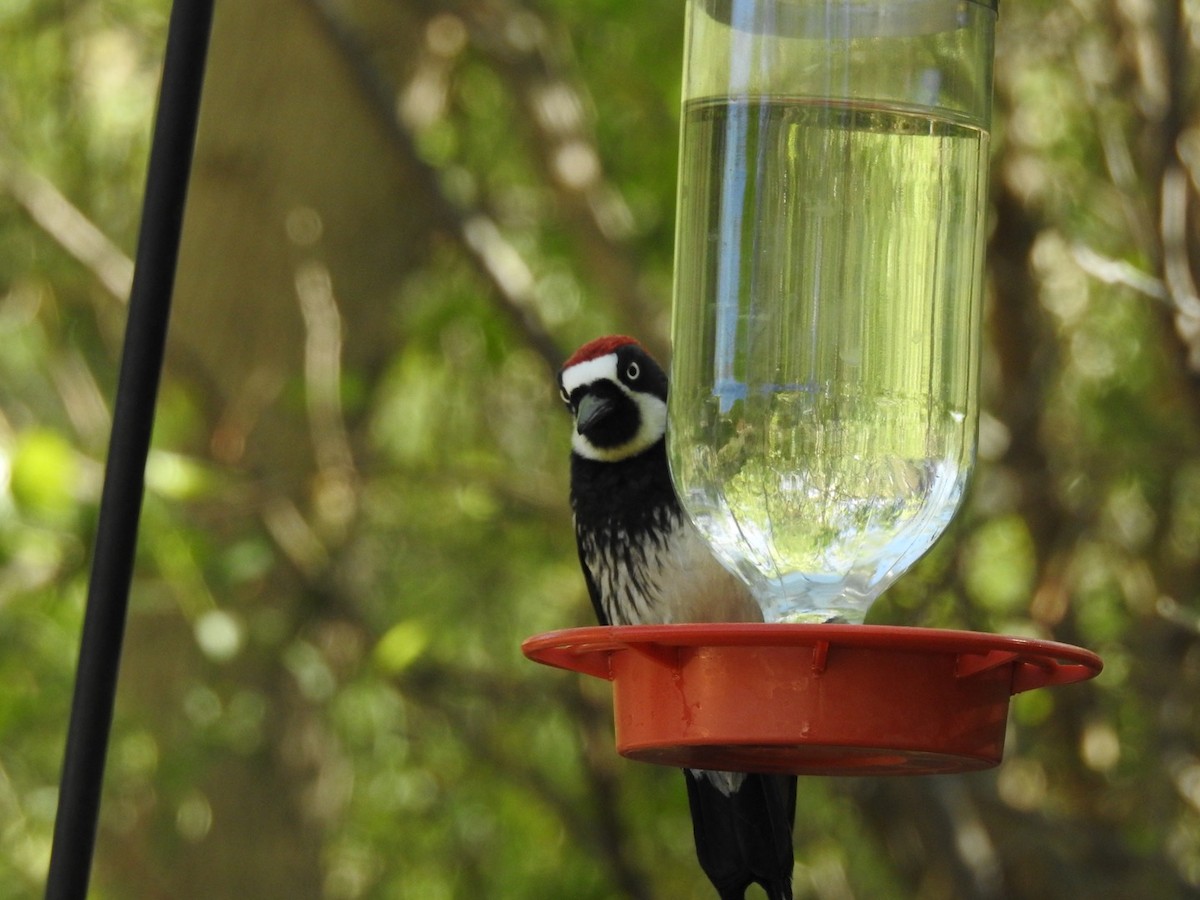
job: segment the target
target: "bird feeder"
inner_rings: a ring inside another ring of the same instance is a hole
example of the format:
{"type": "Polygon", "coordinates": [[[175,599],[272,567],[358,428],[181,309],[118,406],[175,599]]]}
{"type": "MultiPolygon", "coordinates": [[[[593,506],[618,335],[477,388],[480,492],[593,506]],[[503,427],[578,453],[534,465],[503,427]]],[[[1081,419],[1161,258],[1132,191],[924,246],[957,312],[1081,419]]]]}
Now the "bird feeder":
{"type": "Polygon", "coordinates": [[[967,632],[861,625],[875,599],[934,544],[959,506],[975,459],[995,0],[687,0],[667,456],[681,503],[720,561],[746,583],[762,610],[763,623],[581,628],[536,636],[523,645],[529,658],[613,681],[618,751],[632,758],[679,766],[736,771],[873,774],[963,771],[995,765],[1001,759],[1009,699],[1015,693],[1094,677],[1102,662],[1087,650],[1053,642],[967,632]]]}

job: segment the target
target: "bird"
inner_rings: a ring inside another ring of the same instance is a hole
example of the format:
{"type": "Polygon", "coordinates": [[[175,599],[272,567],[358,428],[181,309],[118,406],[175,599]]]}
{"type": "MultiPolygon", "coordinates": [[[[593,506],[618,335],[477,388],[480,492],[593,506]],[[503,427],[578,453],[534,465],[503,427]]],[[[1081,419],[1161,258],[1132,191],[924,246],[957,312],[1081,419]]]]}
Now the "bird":
{"type": "MultiPolygon", "coordinates": [[[[572,417],[570,498],[578,555],[591,603],[601,625],[620,625],[762,621],[762,613],[742,580],[721,565],[681,506],[670,475],[666,447],[668,376],[637,339],[615,334],[587,342],[566,359],[557,376],[560,398],[572,417]]],[[[742,900],[750,884],[759,883],[770,900],[792,900],[793,840],[797,786],[795,775],[728,772],[684,769],[697,861],[722,900],[742,900]]]]}

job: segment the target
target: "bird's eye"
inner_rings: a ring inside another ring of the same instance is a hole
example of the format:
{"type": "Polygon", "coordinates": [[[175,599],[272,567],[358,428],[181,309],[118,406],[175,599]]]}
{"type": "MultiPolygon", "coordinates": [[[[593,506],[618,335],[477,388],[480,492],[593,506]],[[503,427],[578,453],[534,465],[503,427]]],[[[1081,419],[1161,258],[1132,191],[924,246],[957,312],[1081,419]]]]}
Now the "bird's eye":
{"type": "Polygon", "coordinates": [[[564,404],[570,405],[570,396],[565,388],[560,388],[560,396],[564,404]]]}
{"type": "Polygon", "coordinates": [[[640,374],[640,368],[636,362],[630,362],[626,370],[626,376],[628,380],[632,381],[637,379],[640,374]]]}

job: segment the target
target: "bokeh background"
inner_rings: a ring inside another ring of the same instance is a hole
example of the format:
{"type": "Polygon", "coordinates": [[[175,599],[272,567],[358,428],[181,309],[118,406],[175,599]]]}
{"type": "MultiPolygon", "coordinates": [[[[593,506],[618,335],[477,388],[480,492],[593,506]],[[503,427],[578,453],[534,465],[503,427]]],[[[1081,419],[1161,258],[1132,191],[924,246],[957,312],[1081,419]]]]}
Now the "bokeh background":
{"type": "MultiPolygon", "coordinates": [[[[616,758],[606,686],[524,662],[517,647],[528,634],[590,622],[566,505],[567,425],[551,377],[559,359],[600,332],[633,332],[666,356],[682,34],[681,0],[223,0],[217,11],[92,884],[95,898],[706,898],[678,774],[616,758]]],[[[994,771],[960,777],[801,780],[795,889],[799,898],[1200,897],[1200,303],[1196,283],[1200,116],[1194,58],[1200,27],[1195,0],[1004,0],[999,24],[981,459],[966,506],[947,535],[874,609],[872,621],[1028,634],[1079,643],[1102,653],[1108,667],[1095,683],[1016,697],[1004,763],[994,771]]],[[[167,0],[0,0],[0,898],[37,897],[44,879],[168,8],[167,0]]]]}

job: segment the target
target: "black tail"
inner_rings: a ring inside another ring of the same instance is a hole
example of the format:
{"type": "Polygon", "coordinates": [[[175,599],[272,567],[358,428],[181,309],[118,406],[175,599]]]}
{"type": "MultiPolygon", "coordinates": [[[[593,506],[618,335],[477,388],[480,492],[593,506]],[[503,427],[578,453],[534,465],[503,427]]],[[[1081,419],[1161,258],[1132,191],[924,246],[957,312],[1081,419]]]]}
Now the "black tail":
{"type": "Polygon", "coordinates": [[[770,900],[791,900],[793,859],[792,829],[794,825],[797,777],[789,775],[714,773],[696,770],[684,770],[692,816],[696,851],[701,866],[723,900],[743,900],[745,891],[753,883],[761,884],[770,900]]]}

